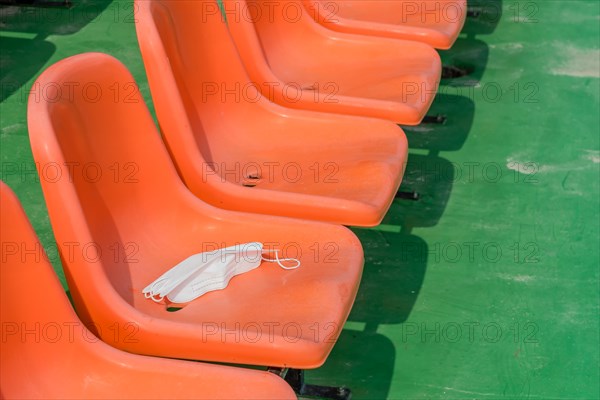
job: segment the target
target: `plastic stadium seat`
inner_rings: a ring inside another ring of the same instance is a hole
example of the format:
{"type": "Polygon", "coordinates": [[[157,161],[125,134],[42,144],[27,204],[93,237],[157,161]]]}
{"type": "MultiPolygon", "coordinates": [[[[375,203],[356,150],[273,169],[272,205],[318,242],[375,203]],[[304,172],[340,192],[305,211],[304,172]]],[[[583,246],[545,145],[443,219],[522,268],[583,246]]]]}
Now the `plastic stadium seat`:
{"type": "MultiPolygon", "coordinates": [[[[185,398],[196,399],[295,399],[295,395],[285,381],[267,372],[207,364],[134,355],[113,348],[102,342],[84,327],[73,310],[17,198],[7,185],[0,181],[0,224],[2,255],[0,266],[0,317],[2,328],[2,337],[0,353],[0,397],[4,399],[135,399],[181,399],[185,398]]],[[[135,333],[121,340],[137,340],[135,333]]]]}
{"type": "MultiPolygon", "coordinates": [[[[301,1],[262,1],[224,0],[223,4],[229,28],[248,73],[265,95],[280,104],[288,107],[383,118],[403,125],[415,125],[421,122],[433,100],[439,83],[441,72],[441,62],[438,53],[430,46],[417,42],[335,32],[320,25],[311,17],[301,1]]],[[[214,36],[207,27],[207,36],[214,36]]],[[[201,5],[207,2],[199,2],[198,7],[209,8],[201,5]]]]}
{"type": "Polygon", "coordinates": [[[364,261],[361,244],[353,233],[342,226],[270,216],[234,212],[215,208],[195,197],[180,180],[131,75],[119,61],[104,54],[88,53],[63,60],[47,69],[37,80],[40,88],[46,88],[43,96],[29,96],[28,123],[32,150],[39,174],[51,222],[76,309],[84,322],[107,343],[132,353],[179,358],[282,367],[315,368],[324,362],[347,318],[357,291],[364,261]],[[176,264],[194,254],[254,241],[264,243],[267,248],[281,250],[281,256],[300,258],[301,268],[289,271],[271,263],[263,263],[259,268],[233,279],[225,290],[211,292],[177,308],[144,298],[142,289],[176,264]],[[131,333],[131,324],[135,324],[137,343],[114,339],[131,333]]]}
{"type": "Polygon", "coordinates": [[[164,139],[181,176],[192,192],[208,203],[226,209],[311,219],[348,225],[372,226],[380,223],[398,190],[407,156],[407,142],[403,131],[392,122],[368,118],[286,109],[267,100],[252,86],[220,15],[209,13],[195,1],[138,1],[136,8],[137,32],[155,106],[164,139]]]}
{"type": "Polygon", "coordinates": [[[467,8],[466,0],[423,0],[419,1],[407,0],[303,0],[308,12],[320,24],[335,31],[418,41],[439,49],[449,49],[457,38],[466,20],[467,8]]]}

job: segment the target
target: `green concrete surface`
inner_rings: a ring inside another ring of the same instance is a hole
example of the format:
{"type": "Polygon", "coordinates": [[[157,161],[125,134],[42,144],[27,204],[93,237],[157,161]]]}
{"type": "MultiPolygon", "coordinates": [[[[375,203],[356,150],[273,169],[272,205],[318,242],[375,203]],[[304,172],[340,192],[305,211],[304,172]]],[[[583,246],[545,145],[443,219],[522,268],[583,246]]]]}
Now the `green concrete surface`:
{"type": "MultiPolygon", "coordinates": [[[[419,202],[396,200],[380,227],[354,230],[364,245],[366,262],[362,285],[347,325],[326,364],[306,374],[312,383],[349,385],[358,399],[600,399],[599,361],[600,124],[600,1],[531,1],[491,0],[479,3],[484,12],[478,20],[469,21],[453,49],[442,53],[444,61],[471,69],[470,76],[444,82],[432,111],[449,115],[447,125],[405,128],[412,151],[402,189],[419,191],[419,202]]],[[[88,51],[106,52],[122,60],[132,72],[148,105],[152,103],[136,39],[130,1],[76,1],[72,10],[30,9],[0,6],[1,49],[0,138],[1,177],[19,196],[63,283],[63,276],[29,144],[26,119],[26,100],[31,84],[44,68],[65,57],[88,51]]]]}

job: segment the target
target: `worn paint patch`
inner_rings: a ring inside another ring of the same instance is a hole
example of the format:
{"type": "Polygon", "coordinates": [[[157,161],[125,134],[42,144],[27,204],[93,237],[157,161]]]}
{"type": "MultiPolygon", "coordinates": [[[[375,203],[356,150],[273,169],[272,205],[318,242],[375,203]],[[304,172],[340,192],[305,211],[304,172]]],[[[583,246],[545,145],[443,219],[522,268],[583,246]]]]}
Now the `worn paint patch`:
{"type": "Polygon", "coordinates": [[[600,151],[596,150],[585,150],[584,153],[583,158],[587,160],[591,161],[596,164],[600,163],[600,151]]]}
{"type": "Polygon", "coordinates": [[[409,128],[410,131],[415,132],[422,133],[426,133],[434,131],[434,128],[429,127],[425,126],[413,126],[409,128]]]}
{"type": "Polygon", "coordinates": [[[522,43],[515,42],[511,42],[509,43],[493,44],[488,46],[491,49],[500,50],[508,52],[514,53],[522,51],[524,47],[522,43]]]}
{"type": "Polygon", "coordinates": [[[503,280],[514,282],[523,283],[531,282],[531,281],[535,280],[535,277],[530,275],[523,275],[501,274],[497,274],[497,277],[503,280]]]}
{"type": "Polygon", "coordinates": [[[21,129],[22,129],[23,125],[19,123],[15,124],[14,124],[1,128],[0,130],[3,135],[8,135],[17,132],[21,129]]]}
{"type": "Polygon", "coordinates": [[[538,168],[537,164],[531,161],[521,161],[521,159],[516,157],[509,157],[506,161],[506,166],[509,170],[518,172],[522,174],[529,175],[536,172],[538,168]]]}
{"type": "Polygon", "coordinates": [[[556,53],[558,56],[558,64],[550,69],[551,75],[592,78],[600,78],[600,49],[586,49],[578,48],[570,44],[559,43],[554,45],[557,49],[556,53]]]}

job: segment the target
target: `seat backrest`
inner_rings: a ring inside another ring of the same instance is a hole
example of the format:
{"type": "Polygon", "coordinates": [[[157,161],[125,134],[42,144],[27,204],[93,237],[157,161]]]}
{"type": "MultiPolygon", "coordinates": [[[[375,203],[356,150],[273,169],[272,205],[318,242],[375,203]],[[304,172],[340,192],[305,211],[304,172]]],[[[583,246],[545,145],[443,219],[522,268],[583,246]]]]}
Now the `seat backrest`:
{"type": "Polygon", "coordinates": [[[393,24],[411,26],[423,28],[434,27],[441,24],[462,23],[466,16],[464,12],[466,0],[440,0],[430,1],[396,0],[392,1],[386,0],[303,0],[306,8],[310,10],[310,15],[322,23],[333,23],[341,19],[360,21],[367,21],[385,24],[393,24]]]}
{"type": "MultiPolygon", "coordinates": [[[[69,302],[41,244],[38,239],[18,199],[14,193],[4,182],[0,181],[0,230],[1,234],[0,281],[0,297],[1,309],[0,318],[3,328],[3,335],[11,336],[9,330],[5,332],[4,327],[15,322],[37,321],[41,323],[55,322],[59,324],[66,322],[76,322],[77,318],[70,306],[69,302]]],[[[38,329],[37,337],[42,333],[38,329]]],[[[32,335],[34,343],[36,335],[32,335]]]]}
{"type": "MultiPolygon", "coordinates": [[[[255,26],[261,40],[264,39],[262,33],[285,32],[295,35],[301,34],[314,34],[325,30],[316,23],[302,0],[285,0],[274,2],[267,0],[224,0],[224,4],[230,3],[229,8],[233,7],[231,4],[238,3],[235,9],[241,16],[238,20],[246,24],[250,24],[255,26]]],[[[287,36],[277,36],[278,41],[287,38],[287,36]]]]}
{"type": "MultiPolygon", "coordinates": [[[[275,2],[267,0],[223,0],[224,11],[228,17],[228,24],[233,33],[236,44],[244,43],[244,47],[256,49],[257,44],[269,59],[271,48],[276,45],[283,45],[291,51],[295,51],[294,44],[298,41],[302,41],[315,39],[322,40],[326,39],[325,31],[330,36],[337,34],[322,27],[310,16],[311,11],[307,9],[301,0],[284,0],[275,2]]],[[[298,55],[306,58],[308,54],[302,52],[298,55]]],[[[319,55],[309,54],[318,57],[319,55]]],[[[238,45],[238,50],[242,50],[238,45]]]]}
{"type": "Polygon", "coordinates": [[[133,78],[124,65],[112,57],[98,53],[88,53],[62,60],[46,70],[34,84],[28,103],[28,122],[31,145],[53,229],[71,292],[82,318],[86,321],[85,309],[80,308],[84,301],[79,294],[84,292],[92,298],[102,295],[109,301],[120,301],[117,296],[111,297],[110,285],[106,281],[107,277],[123,298],[131,298],[128,265],[133,261],[132,252],[141,256],[146,248],[159,247],[168,240],[162,232],[177,219],[184,219],[187,191],[179,179],[133,78]]]}
{"type": "Polygon", "coordinates": [[[210,0],[197,1],[181,0],[175,1],[153,0],[138,0],[136,4],[136,31],[157,115],[167,147],[176,157],[179,170],[190,170],[195,167],[184,163],[220,162],[236,160],[239,153],[240,143],[249,139],[234,117],[252,118],[252,113],[256,111],[257,104],[267,102],[250,80],[239,56],[216,1],[210,0]],[[182,157],[181,152],[186,152],[188,157],[182,157]]]}
{"type": "Polygon", "coordinates": [[[40,177],[44,191],[57,191],[67,187],[74,187],[90,223],[104,221],[95,219],[104,216],[86,209],[88,202],[93,209],[97,203],[104,203],[113,213],[126,214],[131,218],[149,209],[160,208],[160,194],[177,187],[173,168],[159,135],[134,79],[124,65],[111,56],[99,53],[87,53],[60,61],[46,70],[34,84],[28,103],[28,120],[33,154],[39,164],[40,177]]]}
{"type": "Polygon", "coordinates": [[[300,0],[284,0],[275,2],[266,0],[223,0],[224,9],[227,14],[229,29],[246,68],[252,79],[259,81],[274,81],[281,82],[285,85],[293,85],[302,84],[292,69],[288,68],[289,65],[300,65],[307,69],[311,69],[319,64],[319,55],[311,51],[311,43],[327,41],[339,34],[321,26],[309,15],[309,11],[300,0]]]}
{"type": "Polygon", "coordinates": [[[136,24],[138,28],[138,38],[146,66],[153,70],[154,65],[148,61],[156,62],[159,56],[166,57],[177,83],[178,88],[186,88],[194,99],[203,98],[199,94],[206,91],[206,82],[220,82],[231,88],[237,83],[246,84],[249,80],[227,29],[226,23],[216,1],[210,0],[197,1],[183,0],[178,1],[156,0],[149,1],[141,0],[136,2],[136,24]],[[151,44],[158,46],[154,50],[148,46],[151,44]],[[150,43],[157,39],[158,43],[150,43]]]}
{"type": "Polygon", "coordinates": [[[27,217],[16,196],[4,182],[0,181],[0,228],[1,248],[0,271],[0,323],[2,327],[0,348],[0,387],[2,392],[35,393],[39,388],[36,381],[51,364],[57,353],[68,359],[69,354],[76,353],[86,338],[91,342],[99,340],[84,328],[72,309],[60,283],[27,217]]]}

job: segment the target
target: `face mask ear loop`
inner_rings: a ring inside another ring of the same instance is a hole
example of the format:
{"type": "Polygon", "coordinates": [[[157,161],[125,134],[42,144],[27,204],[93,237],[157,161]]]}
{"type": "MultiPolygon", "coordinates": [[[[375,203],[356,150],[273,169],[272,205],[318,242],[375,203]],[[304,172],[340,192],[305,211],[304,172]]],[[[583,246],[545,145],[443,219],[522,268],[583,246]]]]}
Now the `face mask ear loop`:
{"type": "Polygon", "coordinates": [[[275,254],[275,260],[270,259],[266,258],[263,256],[261,256],[262,260],[268,262],[276,262],[282,269],[289,270],[297,269],[301,264],[300,260],[293,258],[286,258],[280,259],[278,255],[279,250],[263,250],[263,252],[274,252],[275,254]],[[294,262],[294,265],[290,266],[286,266],[281,262],[294,262]]]}
{"type": "Polygon", "coordinates": [[[164,298],[165,296],[160,294],[160,289],[164,286],[167,279],[163,278],[152,285],[149,291],[145,292],[144,293],[144,297],[148,299],[150,299],[156,302],[161,302],[164,298]]]}
{"type": "Polygon", "coordinates": [[[144,295],[145,298],[153,300],[153,301],[158,303],[162,301],[163,300],[165,296],[155,292],[151,291],[149,292],[145,292],[144,295]],[[155,297],[158,296],[160,297],[155,297]]]}
{"type": "Polygon", "coordinates": [[[148,297],[152,300],[157,303],[159,303],[163,300],[165,296],[159,295],[161,297],[154,297],[157,295],[151,295],[153,296],[148,297]]]}

